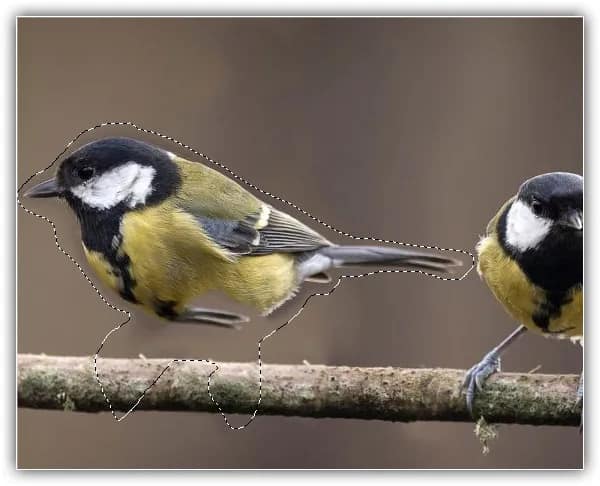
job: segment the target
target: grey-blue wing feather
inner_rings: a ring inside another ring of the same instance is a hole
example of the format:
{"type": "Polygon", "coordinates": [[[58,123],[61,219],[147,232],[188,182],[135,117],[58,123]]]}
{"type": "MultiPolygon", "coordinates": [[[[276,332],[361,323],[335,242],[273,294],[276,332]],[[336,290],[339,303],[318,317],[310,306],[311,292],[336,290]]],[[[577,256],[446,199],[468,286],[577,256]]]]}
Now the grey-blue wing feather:
{"type": "Polygon", "coordinates": [[[269,217],[268,224],[263,228],[259,230],[260,236],[260,244],[252,254],[266,254],[276,252],[293,253],[310,251],[332,244],[319,234],[294,218],[278,210],[272,209],[269,217]]]}
{"type": "Polygon", "coordinates": [[[302,223],[284,213],[269,207],[268,219],[262,228],[257,228],[261,223],[259,214],[253,214],[241,221],[212,218],[201,215],[194,215],[206,234],[214,241],[236,255],[265,255],[273,253],[300,253],[317,249],[332,244],[323,237],[302,223]]]}
{"type": "Polygon", "coordinates": [[[259,234],[249,221],[237,221],[212,218],[201,216],[196,216],[197,221],[202,227],[204,231],[213,241],[235,254],[240,255],[247,255],[252,253],[254,242],[259,241],[259,234]]]}

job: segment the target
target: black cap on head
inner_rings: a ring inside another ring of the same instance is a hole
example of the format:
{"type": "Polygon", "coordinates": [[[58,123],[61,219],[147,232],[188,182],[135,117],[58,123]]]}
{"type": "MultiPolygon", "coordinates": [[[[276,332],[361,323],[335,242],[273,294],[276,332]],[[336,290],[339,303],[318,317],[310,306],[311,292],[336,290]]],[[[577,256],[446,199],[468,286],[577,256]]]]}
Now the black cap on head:
{"type": "Polygon", "coordinates": [[[111,137],[88,143],[74,152],[62,162],[57,175],[58,184],[64,188],[76,186],[96,175],[106,172],[118,166],[132,161],[144,166],[151,166],[159,170],[171,165],[169,157],[166,152],[145,142],[125,137],[111,137]]]}
{"type": "Polygon", "coordinates": [[[536,201],[546,206],[552,210],[558,210],[566,208],[577,209],[583,209],[583,177],[576,174],[564,172],[555,172],[538,175],[524,182],[521,186],[518,193],[518,199],[529,204],[536,201]]]}

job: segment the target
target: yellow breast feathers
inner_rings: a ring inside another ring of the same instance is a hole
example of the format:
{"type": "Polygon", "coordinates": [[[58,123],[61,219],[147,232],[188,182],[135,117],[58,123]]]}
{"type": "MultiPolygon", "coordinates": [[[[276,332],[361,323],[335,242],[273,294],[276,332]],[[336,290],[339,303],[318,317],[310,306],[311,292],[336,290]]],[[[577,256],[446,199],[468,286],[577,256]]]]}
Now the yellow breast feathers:
{"type": "Polygon", "coordinates": [[[544,290],[532,284],[516,262],[506,254],[494,234],[482,239],[478,246],[479,259],[478,264],[478,271],[497,299],[507,310],[512,317],[529,329],[542,334],[552,334],[558,337],[573,337],[582,335],[582,314],[583,294],[581,289],[575,289],[567,297],[560,310],[560,315],[551,317],[547,329],[542,329],[535,323],[534,318],[536,314],[545,303],[546,297],[544,290]]]}
{"type": "Polygon", "coordinates": [[[287,298],[296,288],[294,256],[282,254],[246,257],[233,256],[224,248],[217,245],[206,235],[192,215],[168,204],[163,204],[126,214],[121,225],[122,241],[121,249],[130,259],[130,272],[135,284],[133,292],[137,301],[151,308],[157,302],[175,302],[179,308],[194,298],[209,290],[222,290],[236,300],[248,304],[265,312],[287,298]]]}

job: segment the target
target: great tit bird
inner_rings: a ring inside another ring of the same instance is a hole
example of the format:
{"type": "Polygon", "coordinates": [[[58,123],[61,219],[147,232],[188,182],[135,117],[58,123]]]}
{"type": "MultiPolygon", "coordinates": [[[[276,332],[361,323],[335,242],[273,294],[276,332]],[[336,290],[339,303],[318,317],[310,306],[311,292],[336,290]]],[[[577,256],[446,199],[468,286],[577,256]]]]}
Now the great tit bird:
{"type": "Polygon", "coordinates": [[[222,291],[237,301],[254,307],[266,315],[294,296],[302,282],[309,280],[324,282],[329,280],[326,272],[334,267],[376,265],[447,272],[462,262],[441,255],[408,249],[377,246],[338,246],[294,218],[260,200],[228,177],[200,163],[186,160],[158,147],[131,138],[106,138],[84,145],[62,161],[55,177],[37,185],[25,194],[30,197],[59,197],[65,199],[79,220],[84,251],[90,265],[106,285],[115,290],[126,300],[140,305],[154,314],[171,321],[194,322],[231,327],[248,320],[245,316],[224,311],[189,307],[189,301],[209,290],[222,291]]]}
{"type": "MultiPolygon", "coordinates": [[[[497,299],[520,325],[517,329],[467,372],[464,383],[468,408],[473,414],[473,398],[489,376],[500,369],[500,356],[506,348],[527,330],[549,337],[583,340],[583,178],[575,173],[555,172],[536,176],[524,182],[516,195],[508,200],[489,223],[485,235],[478,244],[478,272],[497,299]]],[[[576,401],[581,401],[583,394],[583,381],[581,378],[576,401]]]]}

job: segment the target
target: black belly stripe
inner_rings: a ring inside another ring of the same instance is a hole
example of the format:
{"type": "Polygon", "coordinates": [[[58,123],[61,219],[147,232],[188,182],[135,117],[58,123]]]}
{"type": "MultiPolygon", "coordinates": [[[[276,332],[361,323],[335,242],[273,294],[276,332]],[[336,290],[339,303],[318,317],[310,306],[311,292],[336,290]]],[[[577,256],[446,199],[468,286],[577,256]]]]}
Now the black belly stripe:
{"type": "MultiPolygon", "coordinates": [[[[544,300],[540,305],[532,317],[533,322],[541,329],[545,332],[550,332],[549,330],[550,320],[559,317],[562,311],[562,307],[572,301],[572,297],[569,297],[568,292],[550,292],[546,291],[544,300]]],[[[560,333],[564,331],[556,331],[560,333]]]]}
{"type": "Polygon", "coordinates": [[[116,268],[122,284],[119,293],[123,299],[133,303],[139,303],[133,292],[134,287],[136,286],[136,282],[130,272],[130,265],[131,261],[128,255],[123,253],[117,255],[115,259],[116,263],[116,268]]]}
{"type": "Polygon", "coordinates": [[[137,283],[130,273],[131,260],[128,255],[121,251],[122,237],[120,230],[121,221],[126,208],[124,202],[113,208],[101,211],[97,211],[83,206],[77,199],[70,198],[68,201],[76,212],[80,221],[82,240],[87,249],[101,254],[106,260],[110,266],[113,274],[120,280],[121,284],[118,292],[123,299],[133,303],[139,303],[133,291],[137,283]]]}

